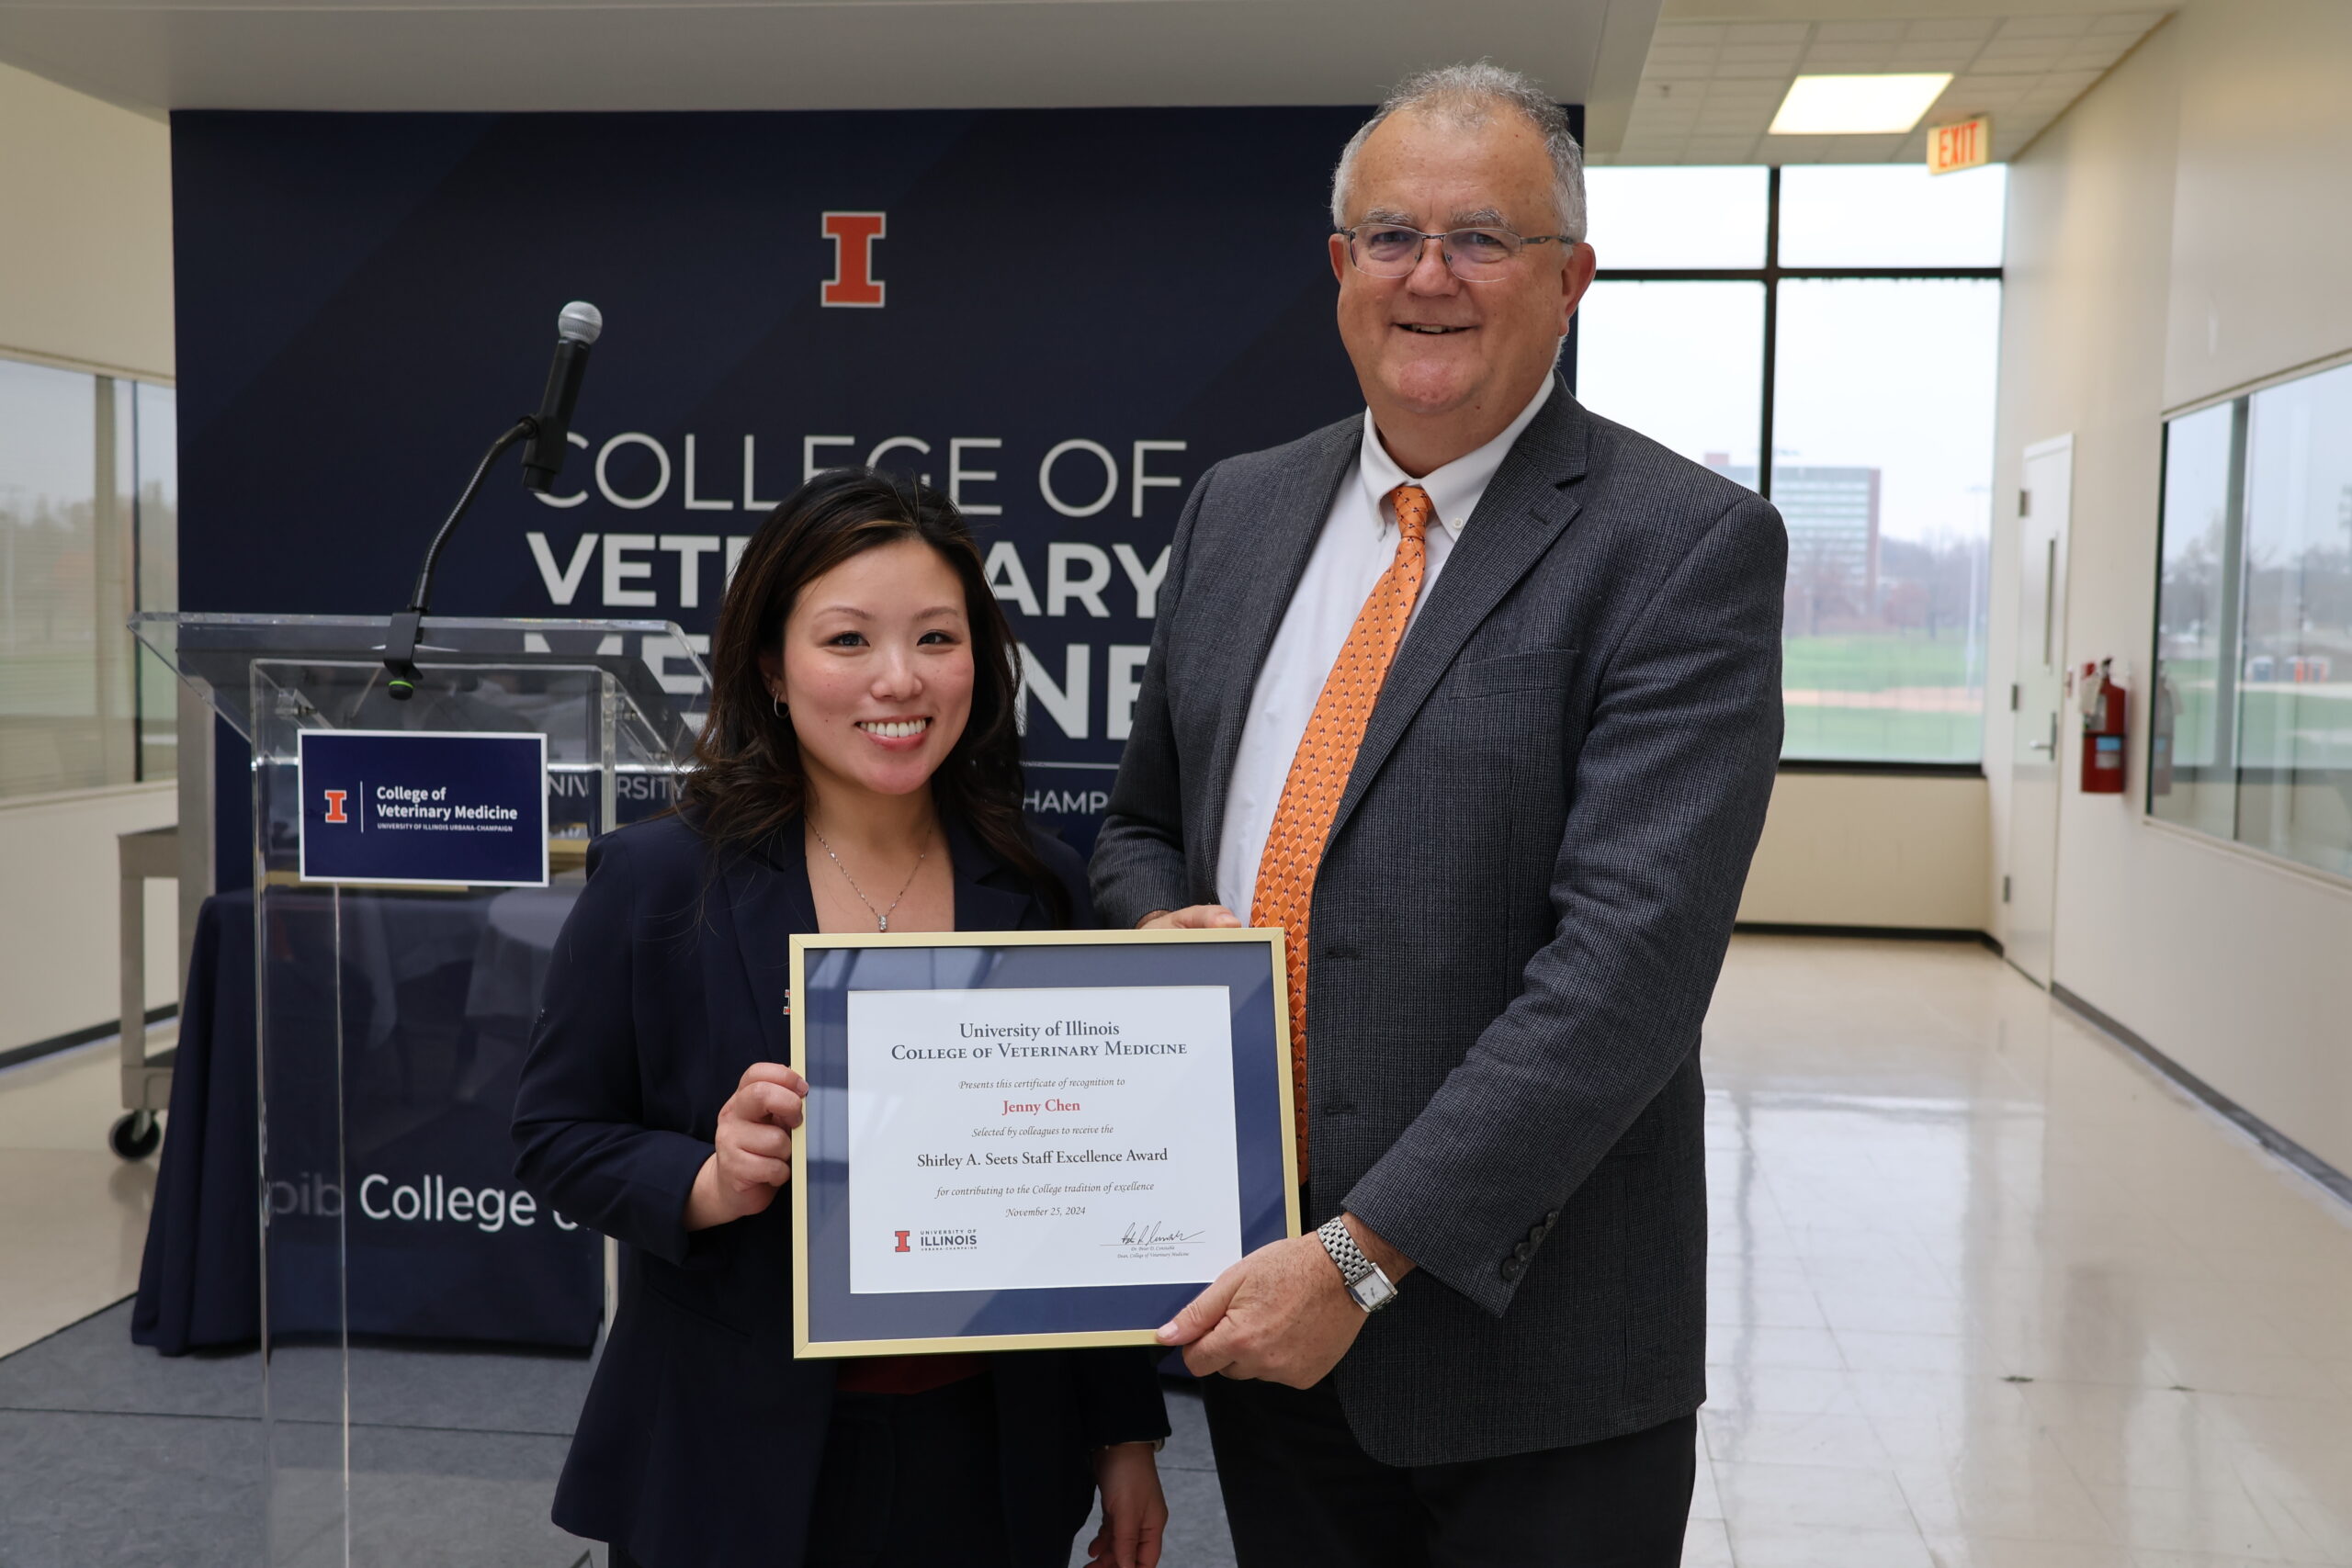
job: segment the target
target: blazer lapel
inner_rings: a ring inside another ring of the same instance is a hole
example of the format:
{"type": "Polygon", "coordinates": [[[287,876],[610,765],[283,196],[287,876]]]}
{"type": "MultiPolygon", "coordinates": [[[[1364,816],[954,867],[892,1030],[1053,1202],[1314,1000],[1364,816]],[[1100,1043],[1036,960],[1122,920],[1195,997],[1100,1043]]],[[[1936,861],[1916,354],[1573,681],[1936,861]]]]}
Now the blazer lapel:
{"type": "Polygon", "coordinates": [[[715,949],[735,953],[753,999],[766,1054],[762,1059],[779,1062],[789,1060],[789,935],[816,931],[817,921],[804,859],[783,849],[799,843],[799,821],[797,818],[765,845],[732,858],[709,893],[707,918],[712,922],[715,949]]]}
{"type": "Polygon", "coordinates": [[[1027,892],[993,886],[990,879],[1005,869],[1001,862],[959,822],[949,821],[944,827],[955,875],[954,900],[956,931],[1001,931],[1021,929],[1035,901],[1027,892]]]}
{"type": "Polygon", "coordinates": [[[1230,622],[1229,660],[1219,682],[1226,694],[1205,776],[1208,785],[1201,831],[1187,834],[1193,879],[1213,878],[1232,772],[1255,686],[1288,605],[1295,595],[1339,490],[1358,463],[1363,430],[1362,416],[1322,432],[1325,444],[1314,458],[1297,465],[1286,475],[1263,519],[1264,536],[1269,542],[1263,558],[1250,564],[1230,622]]]}
{"type": "Polygon", "coordinates": [[[1408,727],[1471,635],[1568,526],[1580,504],[1564,487],[1585,472],[1589,418],[1563,384],[1521,434],[1479,502],[1385,676],[1326,842],[1334,840],[1408,727]]]}

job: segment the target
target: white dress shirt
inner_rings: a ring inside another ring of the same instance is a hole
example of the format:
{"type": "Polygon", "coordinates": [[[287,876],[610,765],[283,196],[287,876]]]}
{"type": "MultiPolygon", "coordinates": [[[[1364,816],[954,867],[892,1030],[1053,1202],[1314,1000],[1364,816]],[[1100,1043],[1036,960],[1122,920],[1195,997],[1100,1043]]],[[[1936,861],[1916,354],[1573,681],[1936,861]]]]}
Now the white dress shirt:
{"type": "Polygon", "coordinates": [[[1487,444],[1414,481],[1387,454],[1368,409],[1353,481],[1342,483],[1260,672],[1228,786],[1217,860],[1216,888],[1219,901],[1248,921],[1261,857],[1293,759],[1332,666],[1369,594],[1395,558],[1397,536],[1390,493],[1400,485],[1417,482],[1430,496],[1439,525],[1427,531],[1423,576],[1413,615],[1416,620],[1463,529],[1519,435],[1553,394],[1554,379],[1548,375],[1532,399],[1510,424],[1487,444]]]}

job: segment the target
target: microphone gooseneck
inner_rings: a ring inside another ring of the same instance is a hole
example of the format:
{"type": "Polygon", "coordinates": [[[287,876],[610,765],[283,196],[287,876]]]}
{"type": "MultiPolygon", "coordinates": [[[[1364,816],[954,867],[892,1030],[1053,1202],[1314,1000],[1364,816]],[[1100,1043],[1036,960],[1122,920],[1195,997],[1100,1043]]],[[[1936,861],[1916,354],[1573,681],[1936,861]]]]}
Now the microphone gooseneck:
{"type": "Polygon", "coordinates": [[[440,555],[499,457],[516,442],[526,442],[524,488],[544,493],[550,489],[562,466],[567,448],[570,422],[584,374],[589,348],[602,333],[603,318],[595,305],[573,300],[560,312],[557,350],[538,414],[519,419],[498,437],[479,463],[457,503],[429,545],[407,608],[392,617],[384,651],[389,695],[402,702],[413,695],[418,676],[413,662],[440,555]]]}

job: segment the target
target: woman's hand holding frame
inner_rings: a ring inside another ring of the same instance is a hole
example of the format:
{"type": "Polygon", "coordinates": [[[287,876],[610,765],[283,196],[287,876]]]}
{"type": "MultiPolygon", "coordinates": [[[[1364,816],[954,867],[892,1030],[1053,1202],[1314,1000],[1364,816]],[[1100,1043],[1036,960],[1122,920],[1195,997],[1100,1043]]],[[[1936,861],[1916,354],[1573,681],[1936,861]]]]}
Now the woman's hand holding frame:
{"type": "Polygon", "coordinates": [[[704,1229],[764,1212],[790,1176],[791,1134],[803,1123],[808,1086],[800,1073],[777,1063],[755,1063],[746,1069],[736,1090],[719,1110],[713,1154],[698,1172],[686,1206],[685,1225],[690,1232],[704,1229]]]}

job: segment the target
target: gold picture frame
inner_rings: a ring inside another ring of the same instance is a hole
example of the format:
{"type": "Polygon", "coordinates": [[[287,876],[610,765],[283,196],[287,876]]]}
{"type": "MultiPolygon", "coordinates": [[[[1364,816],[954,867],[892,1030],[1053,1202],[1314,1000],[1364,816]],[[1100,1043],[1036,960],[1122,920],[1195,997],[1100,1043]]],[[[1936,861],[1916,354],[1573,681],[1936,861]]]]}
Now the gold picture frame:
{"type": "MultiPolygon", "coordinates": [[[[790,1066],[807,1078],[808,1067],[804,1007],[808,953],[847,949],[1059,946],[1194,946],[1207,944],[1255,944],[1266,950],[1279,1055],[1277,1080],[1283,1235],[1295,1237],[1301,1226],[1294,1092],[1295,1043],[1289,1019],[1285,936],[1280,927],[1173,931],[999,931],[794,934],[789,940],[790,1066]]],[[[1156,1325],[1129,1329],[859,1340],[811,1339],[810,1322],[808,1139],[796,1135],[791,1144],[789,1196],[792,1206],[793,1337],[796,1359],[1154,1345],[1156,1325]]]]}

